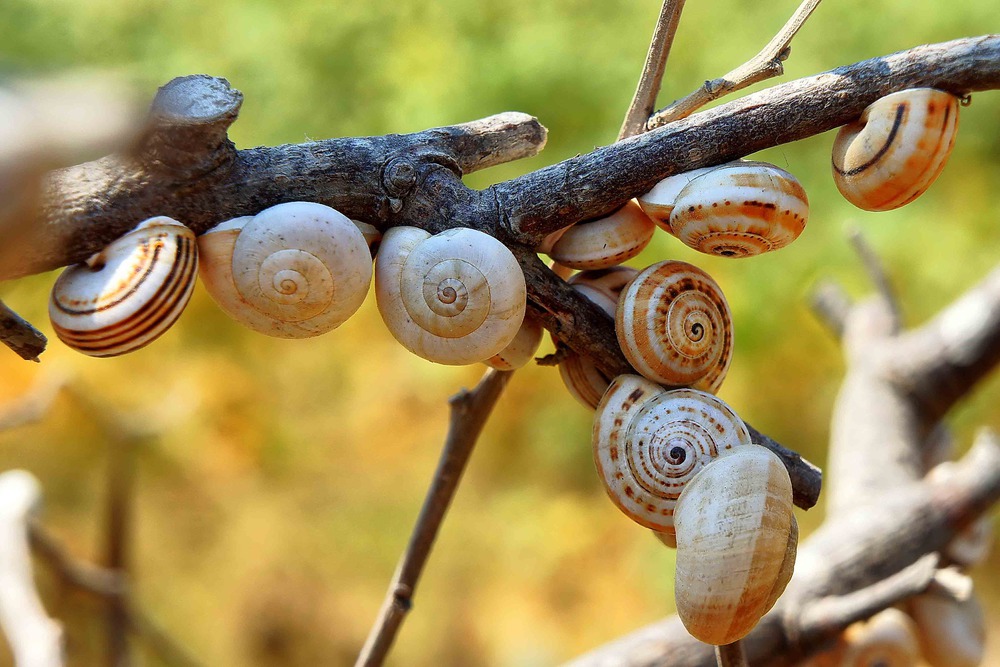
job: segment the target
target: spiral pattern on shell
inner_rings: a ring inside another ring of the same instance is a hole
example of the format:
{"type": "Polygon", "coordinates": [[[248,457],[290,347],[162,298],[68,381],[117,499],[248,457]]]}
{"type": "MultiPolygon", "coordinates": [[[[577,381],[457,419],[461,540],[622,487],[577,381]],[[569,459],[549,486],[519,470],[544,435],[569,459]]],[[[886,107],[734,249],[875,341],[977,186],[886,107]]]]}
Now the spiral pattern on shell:
{"type": "Polygon", "coordinates": [[[50,319],[56,334],[67,345],[87,355],[98,357],[116,356],[141,348],[156,339],[174,323],[190,299],[197,274],[198,255],[194,232],[169,217],[160,216],[146,220],[83,263],[67,268],[57,280],[52,290],[49,306],[50,319]]]}
{"type": "Polygon", "coordinates": [[[413,227],[394,227],[385,233],[378,255],[375,280],[378,308],[389,331],[402,345],[417,355],[438,363],[458,365],[478,362],[490,358],[511,343],[522,324],[526,307],[526,287],[523,274],[516,259],[507,247],[487,234],[467,228],[455,228],[433,236],[427,232],[413,227]]]}
{"type": "Polygon", "coordinates": [[[949,93],[931,88],[917,88],[897,92],[881,98],[865,109],[860,119],[841,128],[834,142],[832,164],[834,179],[839,190],[848,201],[862,209],[872,211],[892,210],[908,203],[928,189],[944,168],[955,140],[958,122],[959,99],[949,93]]]}
{"type": "Polygon", "coordinates": [[[691,180],[678,194],[669,221],[671,233],[688,246],[704,253],[735,258],[751,256],[779,249],[793,242],[802,233],[808,218],[808,200],[805,190],[793,175],[773,165],[762,162],[742,161],[716,167],[691,180]]]}
{"type": "Polygon", "coordinates": [[[629,362],[646,378],[667,386],[687,386],[714,393],[722,383],[728,370],[733,350],[732,320],[729,308],[721,289],[709,275],[695,266],[679,261],[664,261],[646,268],[627,287],[618,303],[616,314],[616,333],[622,350],[629,362]]]}
{"type": "Polygon", "coordinates": [[[301,338],[319,335],[338,327],[360,307],[366,297],[372,276],[371,256],[366,239],[356,224],[335,209],[313,202],[291,202],[271,207],[251,217],[247,216],[223,222],[198,238],[203,259],[201,276],[208,292],[230,317],[258,332],[282,338],[301,338]]]}
{"type": "Polygon", "coordinates": [[[674,534],[674,507],[684,488],[707,463],[726,451],[751,442],[749,433],[742,421],[724,402],[707,393],[689,389],[667,390],[639,376],[622,374],[613,381],[598,405],[593,430],[593,452],[598,473],[611,500],[624,513],[639,524],[658,532],[674,534]]]}

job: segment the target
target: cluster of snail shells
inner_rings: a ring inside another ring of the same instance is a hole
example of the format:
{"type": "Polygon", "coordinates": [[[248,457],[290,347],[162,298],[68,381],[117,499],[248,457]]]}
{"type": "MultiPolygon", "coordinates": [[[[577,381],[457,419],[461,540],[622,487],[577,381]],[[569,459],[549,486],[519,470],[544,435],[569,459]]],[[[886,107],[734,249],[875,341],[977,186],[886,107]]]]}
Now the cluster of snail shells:
{"type": "Polygon", "coordinates": [[[858,120],[841,128],[834,142],[832,161],[833,174],[836,185],[846,199],[860,208],[871,211],[885,211],[901,207],[923,193],[942,172],[955,140],[958,121],[959,99],[950,93],[930,88],[917,88],[897,92],[881,98],[866,108],[858,120]]]}
{"type": "Polygon", "coordinates": [[[612,502],[631,519],[652,530],[666,543],[678,549],[675,590],[679,617],[693,637],[712,644],[728,644],[746,635],[777,600],[791,576],[797,542],[797,528],[792,511],[792,489],[788,474],[780,460],[768,450],[753,444],[742,420],[722,401],[707,393],[692,389],[666,389],[639,376],[623,375],[614,379],[597,408],[593,434],[594,458],[598,473],[612,502]]]}

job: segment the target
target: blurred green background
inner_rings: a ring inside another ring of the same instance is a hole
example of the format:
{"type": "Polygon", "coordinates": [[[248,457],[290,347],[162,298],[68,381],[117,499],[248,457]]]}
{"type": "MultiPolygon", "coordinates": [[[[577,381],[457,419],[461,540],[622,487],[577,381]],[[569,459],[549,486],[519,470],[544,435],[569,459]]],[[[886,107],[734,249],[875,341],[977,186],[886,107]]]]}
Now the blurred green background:
{"type": "MultiPolygon", "coordinates": [[[[349,664],[365,639],[422,500],[447,426],[447,396],[478,381],[481,367],[439,367],[409,354],[385,332],[371,296],[358,314],[334,333],[306,341],[271,340],[242,329],[219,312],[200,286],[180,323],[150,347],[122,358],[95,361],[68,350],[52,335],[45,311],[53,273],[0,285],[0,297],[51,336],[40,366],[0,352],[0,400],[10,401],[49,376],[67,374],[101,403],[162,426],[163,436],[138,452],[132,562],[140,604],[178,641],[209,665],[349,664]]],[[[4,0],[0,5],[0,70],[34,76],[81,68],[109,70],[131,82],[143,100],[172,77],[201,72],[226,77],[247,99],[230,136],[240,148],[342,136],[408,132],[514,110],[534,114],[549,130],[548,146],[541,156],[469,176],[469,185],[482,187],[613,141],[640,71],[660,3],[653,0],[365,2],[282,0],[134,0],[4,0]]],[[[598,483],[590,456],[590,413],[571,400],[554,369],[533,366],[517,373],[479,445],[389,663],[395,665],[549,665],[672,612],[672,554],[611,507],[598,483]]],[[[752,424],[815,461],[824,461],[830,411],[844,368],[838,345],[807,310],[806,299],[818,280],[831,277],[859,297],[870,289],[844,230],[859,226],[886,262],[900,291],[908,325],[920,323],[985,274],[1000,258],[1000,94],[984,93],[963,111],[957,144],[946,172],[921,200],[893,213],[865,214],[841,199],[829,176],[831,133],[757,155],[797,174],[813,204],[809,227],[793,247],[771,255],[737,262],[699,256],[662,234],[631,264],[640,267],[668,257],[695,262],[712,274],[725,290],[735,317],[736,357],[720,395],[752,424]]],[[[40,423],[0,434],[0,469],[23,467],[38,475],[45,489],[44,522],[80,557],[101,560],[109,448],[89,413],[64,395],[40,423]]],[[[992,0],[888,0],[878,4],[831,0],[820,7],[795,41],[786,80],[924,43],[1000,31],[1000,17],[992,0]]],[[[660,100],[668,102],[755,54],[794,9],[793,3],[714,0],[686,8],[660,100]]],[[[64,588],[40,565],[38,573],[50,612],[66,623],[72,665],[96,665],[103,659],[101,603],[64,588]]],[[[951,416],[962,449],[980,424],[1000,428],[1000,378],[995,374],[951,416]]],[[[1000,549],[975,575],[992,627],[989,664],[1000,664],[1000,578],[1000,549]]],[[[821,521],[822,508],[798,516],[806,534],[821,521]]],[[[147,665],[161,663],[140,649],[147,665]]]]}

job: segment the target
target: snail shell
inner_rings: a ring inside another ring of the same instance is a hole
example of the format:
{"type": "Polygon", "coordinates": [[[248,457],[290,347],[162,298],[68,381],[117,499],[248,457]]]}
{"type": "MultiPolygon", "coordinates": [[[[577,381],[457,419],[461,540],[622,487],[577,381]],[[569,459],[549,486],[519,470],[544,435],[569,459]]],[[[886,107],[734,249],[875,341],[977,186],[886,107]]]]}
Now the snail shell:
{"type": "Polygon", "coordinates": [[[533,358],[541,342],[543,334],[543,328],[536,320],[526,317],[514,338],[505,348],[495,355],[484,361],[485,364],[497,370],[506,371],[515,370],[524,366],[533,358]]]}
{"type": "Polygon", "coordinates": [[[526,308],[526,287],[522,271],[514,255],[501,243],[487,234],[467,228],[456,228],[431,236],[428,232],[412,227],[393,227],[385,233],[378,255],[375,283],[378,308],[390,332],[405,347],[419,356],[438,363],[459,365],[479,362],[494,356],[512,342],[521,326],[526,308]]]}
{"type": "Polygon", "coordinates": [[[975,597],[971,595],[962,601],[940,595],[928,593],[910,598],[909,610],[917,627],[916,637],[925,661],[932,667],[975,667],[982,664],[985,651],[986,629],[983,611],[975,597]]]}
{"type": "Polygon", "coordinates": [[[871,211],[887,211],[903,206],[924,192],[943,170],[955,140],[958,121],[959,99],[949,93],[931,88],[918,88],[896,92],[880,99],[865,109],[859,120],[841,128],[834,142],[832,164],[835,183],[844,197],[857,207],[871,211]]]}
{"type": "Polygon", "coordinates": [[[778,457],[762,446],[736,447],[708,464],[686,485],[678,500],[674,514],[677,547],[675,590],[678,615],[690,634],[703,642],[719,645],[733,643],[748,634],[784,591],[793,570],[797,540],[797,530],[792,512],[792,488],[788,473],[778,457]]]}
{"type": "Polygon", "coordinates": [[[678,195],[683,188],[693,180],[717,168],[717,166],[710,166],[676,174],[660,181],[647,193],[637,198],[637,201],[644,212],[652,219],[655,224],[667,232],[672,233],[669,221],[678,195]]]}
{"type": "Polygon", "coordinates": [[[360,307],[367,294],[372,274],[370,250],[362,233],[350,219],[328,206],[310,202],[290,202],[271,207],[253,216],[246,216],[223,222],[199,237],[199,247],[202,255],[201,278],[208,292],[227,315],[255,331],[276,337],[297,338],[316,336],[338,327],[360,307]]]}
{"type": "Polygon", "coordinates": [[[917,638],[917,628],[908,615],[896,608],[889,608],[883,610],[868,620],[852,624],[844,633],[844,645],[839,667],[869,667],[873,665],[884,665],[884,667],[912,667],[918,664],[920,653],[917,638]]]}
{"type": "Polygon", "coordinates": [[[804,189],[793,175],[773,165],[763,162],[741,161],[717,167],[692,180],[679,191],[669,221],[671,233],[688,246],[704,253],[728,257],[745,257],[779,249],[793,242],[804,229],[808,216],[808,200],[804,189]]]}
{"type": "Polygon", "coordinates": [[[173,324],[189,301],[197,275],[198,253],[194,232],[169,217],[160,216],[146,220],[83,263],[67,268],[58,278],[53,288],[49,305],[50,320],[58,337],[69,346],[87,355],[98,357],[116,356],[141,348],[156,339],[173,324]]]}
{"type": "Polygon", "coordinates": [[[615,266],[639,254],[651,239],[656,226],[633,199],[610,216],[587,222],[579,223],[567,229],[553,245],[548,254],[561,265],[576,269],[600,269],[615,266]]]}
{"type": "MultiPolygon", "coordinates": [[[[614,317],[617,302],[624,287],[639,273],[635,268],[624,266],[617,266],[607,269],[580,272],[571,277],[568,282],[579,292],[602,308],[609,316],[614,317]]],[[[595,409],[611,381],[589,358],[570,351],[559,364],[560,376],[568,391],[578,402],[591,409],[595,409]]]]}
{"type": "Polygon", "coordinates": [[[724,452],[751,443],[750,436],[743,422],[724,402],[709,394],[691,389],[667,390],[639,376],[622,374],[613,381],[598,405],[593,428],[593,449],[596,468],[610,498],[619,509],[639,524],[661,533],[674,534],[674,506],[686,485],[712,460],[724,452]]]}
{"type": "Polygon", "coordinates": [[[730,310],[721,289],[709,275],[695,266],[679,261],[664,261],[646,268],[627,286],[618,303],[616,314],[616,332],[622,350],[629,361],[642,375],[655,382],[670,386],[687,386],[714,393],[722,383],[728,370],[733,350],[733,334],[730,310]]]}

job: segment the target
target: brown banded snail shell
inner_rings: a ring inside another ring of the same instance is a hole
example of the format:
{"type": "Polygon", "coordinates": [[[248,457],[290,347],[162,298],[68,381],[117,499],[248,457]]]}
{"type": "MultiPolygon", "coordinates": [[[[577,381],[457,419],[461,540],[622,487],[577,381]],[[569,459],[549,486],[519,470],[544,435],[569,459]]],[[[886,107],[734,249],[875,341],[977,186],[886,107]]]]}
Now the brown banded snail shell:
{"type": "Polygon", "coordinates": [[[592,441],[596,468],[610,498],[621,511],[639,524],[658,532],[670,534],[674,532],[674,507],[684,488],[709,462],[728,450],[750,444],[750,435],[742,421],[724,402],[709,394],[691,389],[667,390],[639,376],[622,374],[613,381],[599,403],[595,416],[592,441]]]}
{"type": "Polygon", "coordinates": [[[688,182],[678,193],[669,221],[671,233],[688,246],[704,253],[728,257],[746,257],[779,249],[793,242],[802,233],[808,218],[808,199],[804,189],[793,174],[765,162],[742,161],[719,166],[688,182]]]}
{"type": "Polygon", "coordinates": [[[695,266],[679,261],[664,261],[646,268],[627,286],[618,303],[616,314],[616,332],[622,350],[629,362],[646,378],[667,386],[687,386],[714,393],[722,383],[728,370],[733,350],[733,334],[730,310],[721,289],[709,275],[695,266]]]}
{"type": "Polygon", "coordinates": [[[717,166],[705,167],[673,175],[660,181],[648,192],[636,198],[641,208],[654,222],[658,226],[669,233],[672,233],[669,221],[678,195],[682,189],[695,179],[717,168],[717,166]]]}
{"type": "Polygon", "coordinates": [[[698,640],[715,645],[729,644],[744,637],[774,604],[791,578],[797,546],[797,527],[792,511],[792,485],[786,468],[775,454],[763,447],[752,445],[732,449],[711,461],[693,477],[681,493],[674,510],[677,552],[675,576],[675,592],[677,612],[686,629],[698,640]]]}
{"type": "Polygon", "coordinates": [[[419,356],[438,363],[458,365],[476,363],[494,356],[512,342],[521,327],[526,309],[526,286],[522,270],[512,252],[499,241],[485,233],[466,228],[456,228],[434,235],[415,227],[393,227],[384,234],[376,263],[375,282],[378,309],[390,333],[405,347],[419,356]]]}
{"type": "Polygon", "coordinates": [[[561,265],[576,269],[588,270],[608,268],[619,264],[639,254],[648,244],[656,227],[635,201],[631,200],[613,214],[596,220],[579,223],[568,228],[554,244],[548,254],[561,265]]]}
{"type": "Polygon", "coordinates": [[[291,202],[273,206],[253,216],[246,216],[222,222],[198,238],[202,256],[201,277],[208,292],[227,315],[255,331],[281,338],[305,338],[326,333],[346,321],[362,304],[367,294],[372,276],[371,255],[365,238],[355,223],[334,209],[314,202],[291,202]]]}
{"type": "Polygon", "coordinates": [[[141,348],[156,339],[174,323],[190,299],[197,274],[198,252],[194,232],[169,217],[160,216],[146,220],[83,263],[69,267],[60,276],[53,287],[49,305],[49,315],[57,336],[69,346],[87,355],[98,357],[116,356],[141,348]]]}
{"type": "Polygon", "coordinates": [[[832,166],[835,183],[845,198],[857,207],[871,211],[885,211],[901,207],[926,191],[943,170],[955,140],[958,122],[959,100],[953,94],[930,88],[917,88],[895,92],[878,100],[864,110],[860,119],[840,129],[833,146],[832,166]]]}

